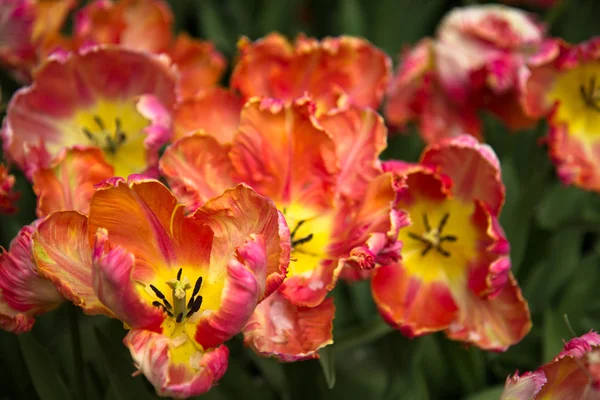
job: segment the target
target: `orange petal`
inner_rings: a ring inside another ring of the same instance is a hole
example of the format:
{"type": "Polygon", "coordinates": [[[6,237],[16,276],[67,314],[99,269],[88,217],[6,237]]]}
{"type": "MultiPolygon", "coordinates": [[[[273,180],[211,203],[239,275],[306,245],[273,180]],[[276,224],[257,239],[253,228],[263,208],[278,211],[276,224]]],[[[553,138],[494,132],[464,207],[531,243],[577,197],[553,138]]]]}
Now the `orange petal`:
{"type": "Polygon", "coordinates": [[[282,214],[278,211],[272,201],[258,194],[243,183],[232,189],[227,190],[222,195],[211,200],[193,214],[193,218],[211,227],[215,234],[211,257],[211,268],[222,268],[228,265],[229,261],[234,255],[237,247],[243,245],[251,235],[261,235],[265,242],[267,259],[266,276],[266,286],[263,298],[267,296],[277,289],[285,276],[288,267],[291,247],[289,229],[282,214]]]}
{"type": "Polygon", "coordinates": [[[401,264],[393,264],[380,267],[374,270],[371,285],[374,299],[381,314],[386,321],[407,336],[412,337],[445,329],[454,321],[458,314],[459,310],[446,283],[442,281],[423,281],[415,276],[411,276],[401,264]]]}
{"type": "Polygon", "coordinates": [[[318,357],[317,351],[327,345],[333,343],[332,332],[335,307],[332,298],[328,298],[324,302],[313,308],[294,305],[278,292],[275,292],[261,303],[256,309],[252,317],[244,328],[244,343],[262,356],[272,356],[281,361],[296,361],[318,357]]]}
{"type": "Polygon", "coordinates": [[[318,124],[314,116],[314,105],[305,98],[288,105],[272,99],[252,99],[245,106],[242,112],[239,133],[235,136],[230,153],[230,156],[239,180],[246,183],[263,195],[267,196],[279,203],[287,204],[299,200],[303,206],[317,209],[330,207],[336,182],[337,164],[334,144],[331,138],[318,124]]]}
{"type": "Polygon", "coordinates": [[[177,342],[178,338],[172,338],[147,330],[134,329],[128,333],[123,342],[129,349],[137,367],[154,386],[159,395],[177,398],[187,398],[205,393],[222,377],[228,367],[228,348],[222,345],[214,349],[203,351],[197,350],[195,354],[184,360],[179,359],[173,354],[175,349],[182,344],[177,342]]]}
{"type": "Polygon", "coordinates": [[[240,120],[240,114],[244,103],[241,97],[223,88],[213,88],[196,95],[178,104],[174,112],[174,118],[175,130],[174,139],[178,139],[199,130],[213,137],[221,144],[230,144],[238,128],[240,120]]]}
{"type": "Polygon", "coordinates": [[[160,160],[159,165],[162,174],[166,177],[169,184],[180,201],[184,203],[189,211],[194,211],[210,199],[219,195],[225,190],[234,186],[233,173],[233,168],[228,156],[227,148],[219,144],[213,137],[199,134],[194,134],[177,141],[167,148],[160,160]]]}
{"type": "Polygon", "coordinates": [[[34,225],[27,225],[20,230],[17,236],[11,243],[8,252],[1,248],[0,261],[0,328],[17,333],[22,333],[31,329],[35,321],[33,316],[50,311],[60,305],[64,299],[49,280],[45,279],[38,271],[32,252],[32,236],[35,230],[34,225]]]}
{"type": "Polygon", "coordinates": [[[289,102],[308,93],[324,111],[336,107],[341,99],[361,107],[378,108],[391,73],[391,61],[385,53],[362,38],[346,36],[326,38],[321,41],[299,35],[293,45],[280,34],[273,33],[251,44],[245,37],[238,44],[240,58],[234,69],[231,80],[231,86],[239,90],[247,98],[254,96],[266,96],[289,102]]]}
{"type": "Polygon", "coordinates": [[[202,91],[213,87],[219,82],[225,70],[226,65],[226,61],[223,55],[217,51],[213,43],[206,41],[195,39],[184,33],[178,35],[168,53],[174,64],[176,64],[180,75],[179,82],[180,93],[183,98],[189,98],[202,91]]]}
{"type": "Polygon", "coordinates": [[[42,217],[55,211],[74,210],[88,215],[91,198],[95,190],[94,185],[113,176],[114,168],[106,163],[100,149],[94,148],[86,149],[71,149],[61,153],[53,162],[51,167],[38,170],[33,174],[33,188],[38,198],[37,215],[42,217]]]}
{"type": "Polygon", "coordinates": [[[311,269],[301,273],[291,274],[281,283],[280,291],[292,304],[307,307],[315,307],[323,302],[330,291],[334,288],[345,265],[345,260],[316,260],[317,264],[311,269]]]}
{"type": "Polygon", "coordinates": [[[472,343],[485,350],[502,351],[519,342],[529,331],[532,325],[528,306],[515,279],[511,273],[505,287],[493,298],[483,298],[469,291],[461,295],[455,295],[455,300],[460,309],[460,315],[457,321],[446,330],[447,335],[452,339],[459,340],[472,343]]]}
{"type": "Polygon", "coordinates": [[[33,253],[39,269],[44,275],[53,282],[63,296],[81,308],[88,314],[104,314],[112,316],[111,312],[100,302],[93,289],[92,280],[92,252],[87,233],[88,225],[87,217],[75,211],[54,212],[41,222],[33,236],[33,253]]]}
{"type": "Polygon", "coordinates": [[[360,199],[363,195],[369,182],[377,176],[381,171],[379,155],[387,146],[387,131],[383,119],[374,111],[370,109],[360,109],[352,107],[341,111],[335,111],[319,118],[321,125],[332,134],[332,138],[335,144],[337,156],[340,164],[340,172],[338,176],[338,191],[349,198],[360,199]]]}

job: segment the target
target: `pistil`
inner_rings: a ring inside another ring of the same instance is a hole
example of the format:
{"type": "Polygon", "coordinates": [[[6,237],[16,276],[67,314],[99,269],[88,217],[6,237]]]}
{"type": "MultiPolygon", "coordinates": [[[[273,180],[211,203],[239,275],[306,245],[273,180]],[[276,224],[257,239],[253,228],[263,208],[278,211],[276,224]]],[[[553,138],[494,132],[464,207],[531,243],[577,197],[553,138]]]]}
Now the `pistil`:
{"type": "Polygon", "coordinates": [[[115,154],[118,148],[125,143],[127,137],[125,132],[123,131],[120,118],[115,118],[115,131],[111,132],[107,127],[103,120],[97,115],[93,115],[93,119],[97,129],[92,129],[85,127],[81,128],[87,139],[95,145],[112,154],[115,154]]]}
{"type": "Polygon", "coordinates": [[[202,276],[196,280],[189,302],[187,299],[187,291],[192,288],[191,284],[187,276],[182,276],[183,272],[182,267],[178,271],[176,279],[171,279],[165,283],[172,289],[172,304],[167,300],[165,295],[152,284],[149,287],[160,301],[152,301],[153,306],[161,308],[165,312],[171,317],[174,317],[178,324],[189,318],[195,313],[199,311],[201,307],[203,298],[199,293],[202,283],[202,276]]]}
{"type": "Polygon", "coordinates": [[[439,253],[446,257],[450,257],[451,253],[441,247],[443,242],[455,242],[458,238],[454,235],[448,235],[442,236],[442,232],[451,214],[447,213],[442,218],[437,227],[432,228],[426,214],[423,214],[423,223],[426,231],[420,235],[412,232],[408,232],[408,236],[413,239],[421,242],[426,245],[420,254],[425,257],[430,250],[435,249],[439,253]]]}

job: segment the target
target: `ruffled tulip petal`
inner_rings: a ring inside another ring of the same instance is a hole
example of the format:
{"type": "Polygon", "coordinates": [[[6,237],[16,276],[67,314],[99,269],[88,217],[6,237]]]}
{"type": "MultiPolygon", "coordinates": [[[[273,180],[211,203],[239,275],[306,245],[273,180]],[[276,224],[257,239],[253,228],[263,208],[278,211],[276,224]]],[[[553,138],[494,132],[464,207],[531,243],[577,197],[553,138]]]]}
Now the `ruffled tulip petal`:
{"type": "Polygon", "coordinates": [[[329,298],[315,308],[295,306],[278,292],[275,292],[258,306],[244,329],[244,343],[261,356],[272,356],[281,361],[291,362],[318,357],[317,351],[333,342],[332,332],[335,307],[332,298],[329,298]]]}
{"type": "Polygon", "coordinates": [[[225,70],[226,65],[226,61],[223,55],[217,51],[213,43],[206,41],[195,39],[184,33],[178,35],[168,52],[171,59],[177,66],[178,71],[180,75],[178,85],[180,89],[180,93],[183,98],[189,98],[207,89],[214,87],[220,80],[225,70]]]}
{"type": "Polygon", "coordinates": [[[0,327],[18,333],[30,330],[34,322],[34,316],[52,310],[61,304],[64,299],[49,280],[45,279],[38,271],[32,252],[32,236],[35,230],[35,226],[27,225],[20,230],[17,236],[11,243],[8,251],[2,249],[0,256],[0,327]]]}
{"type": "Polygon", "coordinates": [[[107,232],[103,229],[98,229],[95,238],[92,256],[92,282],[94,291],[101,302],[120,320],[128,327],[148,329],[160,333],[165,316],[160,309],[153,306],[142,297],[135,288],[135,282],[131,279],[136,260],[133,254],[121,247],[111,245],[107,232]]]}
{"type": "MultiPolygon", "coordinates": [[[[145,149],[146,137],[150,134],[144,130],[156,122],[153,118],[148,118],[138,107],[139,96],[152,95],[165,109],[170,109],[175,101],[175,74],[163,58],[149,54],[130,51],[114,47],[91,47],[63,57],[50,57],[36,73],[34,83],[16,92],[8,106],[7,115],[2,133],[5,151],[30,177],[38,167],[48,167],[51,161],[63,148],[78,145],[89,145],[103,148],[105,156],[113,157],[115,171],[120,174],[140,173],[157,161],[155,148],[145,149]],[[135,170],[127,171],[119,166],[122,161],[125,167],[135,163],[135,170]],[[131,150],[132,145],[137,152],[122,151],[121,147],[131,150]]],[[[163,144],[153,139],[152,144],[156,146],[163,144]]]]}
{"type": "Polygon", "coordinates": [[[508,377],[505,384],[505,388],[500,400],[530,400],[535,398],[547,381],[544,373],[540,371],[538,371],[531,373],[527,373],[520,375],[517,373],[513,376],[508,377]]]}
{"type": "Polygon", "coordinates": [[[41,222],[33,236],[33,254],[38,267],[42,274],[52,281],[61,294],[76,305],[80,307],[88,314],[104,314],[112,316],[111,312],[101,303],[94,291],[92,283],[92,251],[87,235],[88,221],[86,216],[74,211],[55,212],[41,222]]]}
{"type": "Polygon", "coordinates": [[[229,264],[236,251],[236,247],[244,245],[251,235],[260,235],[263,239],[268,257],[266,268],[266,287],[262,288],[261,299],[269,295],[278,288],[285,276],[288,267],[290,255],[290,232],[283,216],[275,207],[274,203],[268,199],[258,194],[247,186],[241,184],[234,188],[226,191],[222,195],[211,200],[193,214],[193,218],[211,227],[215,236],[211,256],[211,268],[220,268],[228,265],[228,269],[234,268],[229,264]]]}
{"type": "Polygon", "coordinates": [[[189,341],[182,344],[177,338],[172,338],[147,330],[134,329],[128,333],[124,340],[124,344],[128,347],[137,367],[154,386],[159,395],[177,398],[186,398],[203,394],[209,390],[224,374],[228,365],[228,349],[223,345],[206,351],[197,348],[189,341]]]}
{"type": "Polygon", "coordinates": [[[37,170],[33,176],[33,188],[38,198],[37,203],[37,214],[39,218],[56,211],[69,210],[74,210],[88,215],[92,195],[95,191],[94,185],[113,176],[114,168],[105,162],[101,151],[95,148],[77,149],[68,150],[60,154],[54,161],[51,167],[37,170]]]}
{"type": "Polygon", "coordinates": [[[330,207],[336,182],[337,170],[335,148],[332,138],[319,125],[314,116],[315,106],[308,99],[303,98],[287,106],[277,100],[269,99],[251,99],[245,106],[242,112],[239,132],[235,137],[229,154],[239,180],[246,183],[263,195],[268,196],[278,203],[287,204],[301,199],[303,206],[317,208],[330,207]]]}
{"type": "MultiPolygon", "coordinates": [[[[194,340],[204,348],[213,348],[229,339],[242,330],[254,311],[259,301],[263,296],[267,262],[267,257],[264,238],[259,235],[251,235],[245,243],[237,248],[236,255],[228,263],[224,281],[219,307],[214,311],[202,313],[196,325],[194,340]]],[[[208,280],[212,278],[209,270],[208,280]]],[[[212,273],[221,273],[221,271],[216,271],[212,273]]]]}
{"type": "Polygon", "coordinates": [[[357,37],[343,36],[335,38],[326,38],[320,41],[302,36],[298,36],[293,44],[279,34],[273,33],[252,43],[244,37],[238,44],[240,56],[231,78],[231,86],[239,90],[247,98],[255,96],[266,96],[289,102],[308,93],[323,111],[337,107],[341,99],[357,106],[378,108],[391,73],[391,61],[384,52],[378,49],[365,40],[357,37]]]}
{"type": "Polygon", "coordinates": [[[170,44],[173,15],[167,3],[160,0],[118,0],[114,2],[110,0],[94,0],[77,12],[74,22],[74,36],[79,42],[97,44],[116,44],[132,50],[158,53],[166,50],[170,44]]]}
{"type": "Polygon", "coordinates": [[[349,108],[345,110],[332,112],[319,118],[321,125],[331,134],[336,147],[336,151],[340,166],[340,171],[338,177],[338,191],[349,198],[360,199],[363,195],[369,182],[377,176],[381,170],[379,155],[387,146],[387,131],[383,119],[375,111],[368,109],[349,108]]]}
{"type": "Polygon", "coordinates": [[[236,186],[233,177],[233,167],[230,162],[226,148],[220,144],[214,137],[198,134],[194,134],[177,141],[167,148],[160,160],[159,165],[161,172],[167,179],[170,186],[180,201],[184,203],[189,211],[194,211],[210,199],[219,195],[227,189],[236,186]]]}
{"type": "Polygon", "coordinates": [[[213,137],[221,144],[228,144],[232,142],[233,138],[237,131],[240,120],[240,114],[244,104],[243,99],[232,92],[222,88],[215,88],[205,91],[185,100],[177,105],[174,114],[174,139],[178,139],[197,131],[201,131],[213,137]]]}
{"type": "Polygon", "coordinates": [[[532,325],[528,306],[521,293],[520,289],[511,273],[505,286],[495,297],[484,299],[471,292],[466,292],[463,296],[455,295],[455,300],[460,309],[460,315],[457,321],[446,330],[447,335],[453,339],[472,343],[483,349],[495,351],[504,351],[510,346],[519,342],[529,331],[532,325]]]}
{"type": "Polygon", "coordinates": [[[0,164],[0,214],[8,214],[12,213],[16,211],[16,202],[19,198],[19,194],[13,191],[13,187],[15,183],[15,177],[9,174],[7,169],[4,165],[0,164]]]}
{"type": "Polygon", "coordinates": [[[452,182],[452,191],[455,196],[467,202],[478,200],[487,202],[494,214],[498,214],[504,202],[505,190],[501,177],[499,160],[491,147],[485,144],[480,144],[473,136],[462,135],[453,139],[449,139],[430,146],[425,150],[421,158],[421,163],[432,166],[451,178],[452,182]]]}
{"type": "Polygon", "coordinates": [[[377,268],[373,273],[371,284],[374,300],[383,318],[390,324],[398,329],[405,335],[409,337],[417,336],[447,328],[456,319],[459,310],[446,283],[442,281],[426,281],[410,275],[406,269],[400,264],[393,264],[377,268]]]}
{"type": "Polygon", "coordinates": [[[327,295],[335,286],[345,266],[345,260],[323,260],[319,257],[315,257],[307,256],[308,260],[302,259],[303,263],[311,263],[315,265],[307,271],[295,272],[292,264],[290,274],[283,282],[280,287],[280,292],[292,303],[299,306],[310,307],[315,307],[323,302],[327,295]]]}

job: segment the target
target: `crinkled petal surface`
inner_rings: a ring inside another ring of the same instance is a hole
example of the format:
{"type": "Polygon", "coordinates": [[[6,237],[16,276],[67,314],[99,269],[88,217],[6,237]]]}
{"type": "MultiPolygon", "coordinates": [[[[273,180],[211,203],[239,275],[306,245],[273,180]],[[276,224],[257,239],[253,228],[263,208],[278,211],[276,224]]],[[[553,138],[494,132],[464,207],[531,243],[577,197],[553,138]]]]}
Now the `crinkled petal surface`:
{"type": "Polygon", "coordinates": [[[228,349],[223,345],[206,351],[196,348],[187,349],[186,346],[194,346],[188,343],[178,343],[177,339],[173,339],[155,332],[145,330],[135,329],[128,333],[124,340],[124,344],[128,347],[137,367],[154,386],[159,395],[177,398],[186,398],[203,394],[209,390],[224,374],[228,365],[228,349]]]}
{"type": "Polygon", "coordinates": [[[180,201],[184,203],[189,211],[194,211],[203,205],[208,200],[221,194],[225,190],[235,186],[233,167],[229,158],[227,148],[219,143],[214,137],[202,134],[194,134],[187,137],[181,138],[166,149],[159,162],[160,171],[167,179],[170,186],[180,201]]]}
{"type": "Polygon", "coordinates": [[[88,220],[86,216],[75,211],[60,211],[51,214],[41,222],[33,236],[33,254],[38,267],[42,274],[52,281],[62,295],[89,314],[104,314],[112,316],[111,312],[102,304],[96,295],[92,283],[92,249],[88,240],[88,220]]]}
{"type": "Polygon", "coordinates": [[[341,99],[361,107],[378,108],[391,74],[391,61],[385,53],[365,40],[357,37],[343,36],[332,38],[328,37],[320,41],[299,35],[293,45],[284,37],[275,32],[253,43],[244,37],[238,44],[240,58],[233,71],[231,82],[231,86],[239,90],[247,98],[254,96],[266,96],[289,102],[307,93],[314,98],[320,109],[324,111],[336,107],[341,99]]]}
{"type": "Polygon", "coordinates": [[[194,132],[201,131],[213,137],[221,144],[228,144],[232,142],[233,138],[237,131],[240,120],[240,114],[244,104],[242,98],[232,92],[222,88],[213,88],[198,94],[178,104],[174,112],[174,128],[175,130],[174,139],[178,139],[194,132]]]}
{"type": "Polygon", "coordinates": [[[500,400],[528,400],[535,399],[537,395],[547,381],[545,374],[541,371],[537,371],[532,373],[527,373],[520,375],[517,373],[513,376],[508,377],[505,384],[505,388],[500,400]]]}
{"type": "Polygon", "coordinates": [[[95,191],[94,185],[113,176],[114,170],[105,160],[100,149],[94,148],[80,149],[76,148],[62,152],[49,168],[43,168],[36,171],[33,176],[33,188],[37,198],[37,214],[40,218],[56,211],[73,210],[88,215],[92,195],[95,191]]]}
{"type": "Polygon", "coordinates": [[[281,361],[286,361],[290,362],[318,357],[317,350],[333,342],[332,332],[335,309],[332,297],[315,307],[309,307],[295,306],[278,292],[276,292],[259,304],[250,320],[244,329],[244,343],[260,355],[274,357],[281,361]]]}
{"type": "Polygon", "coordinates": [[[11,243],[8,251],[2,249],[0,256],[0,327],[17,333],[21,333],[30,330],[34,323],[34,316],[52,310],[62,303],[64,299],[51,282],[39,274],[32,252],[32,236],[35,230],[35,225],[27,225],[20,230],[17,236],[11,243]]]}

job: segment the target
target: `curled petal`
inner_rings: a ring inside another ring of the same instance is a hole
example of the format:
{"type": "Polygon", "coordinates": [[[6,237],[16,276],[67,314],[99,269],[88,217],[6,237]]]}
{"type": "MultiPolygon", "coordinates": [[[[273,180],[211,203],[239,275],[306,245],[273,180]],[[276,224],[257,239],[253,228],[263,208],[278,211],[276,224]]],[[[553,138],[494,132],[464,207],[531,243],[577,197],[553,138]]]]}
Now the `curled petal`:
{"type": "Polygon", "coordinates": [[[266,96],[289,102],[307,93],[314,98],[320,109],[326,110],[337,107],[340,101],[347,101],[360,107],[378,107],[391,74],[391,61],[384,52],[376,48],[364,39],[347,36],[318,40],[300,35],[293,44],[279,34],[273,33],[252,43],[246,38],[241,39],[238,44],[240,58],[232,73],[231,86],[239,90],[247,98],[254,96],[266,96]]]}
{"type": "Polygon", "coordinates": [[[75,211],[54,212],[41,222],[33,236],[33,255],[41,273],[53,282],[62,295],[89,314],[104,314],[112,316],[111,312],[102,304],[94,292],[92,281],[92,250],[87,236],[88,222],[87,217],[75,211]]]}
{"type": "Polygon", "coordinates": [[[32,252],[32,236],[35,230],[35,226],[27,225],[20,230],[16,238],[11,242],[9,251],[2,249],[0,256],[0,326],[4,329],[19,333],[30,330],[34,322],[34,316],[52,310],[62,303],[64,299],[49,280],[45,279],[38,271],[32,252]]]}
{"type": "Polygon", "coordinates": [[[98,229],[95,238],[92,260],[92,282],[94,290],[99,300],[119,319],[129,327],[150,330],[156,332],[161,332],[164,315],[159,309],[150,305],[138,292],[135,287],[135,283],[131,278],[135,262],[135,256],[124,248],[112,245],[108,240],[108,233],[103,229],[98,229]]]}
{"type": "Polygon", "coordinates": [[[321,117],[319,121],[324,128],[332,134],[332,138],[336,146],[336,152],[340,165],[340,171],[338,177],[338,191],[349,198],[360,199],[363,195],[369,182],[377,176],[381,171],[379,155],[387,146],[387,131],[383,119],[375,111],[368,109],[349,108],[342,111],[335,111],[321,117]]]}
{"type": "Polygon", "coordinates": [[[14,176],[9,174],[7,169],[4,165],[0,164],[0,214],[9,214],[15,212],[16,210],[15,204],[20,195],[12,190],[15,183],[15,179],[14,176]]]}
{"type": "Polygon", "coordinates": [[[237,131],[240,120],[240,114],[244,104],[242,98],[232,92],[222,88],[212,88],[185,100],[177,105],[174,111],[174,120],[175,128],[174,139],[178,139],[198,131],[203,131],[204,133],[213,137],[221,144],[228,144],[232,142],[233,138],[237,131]]]}
{"type": "Polygon", "coordinates": [[[397,328],[405,335],[411,337],[417,336],[447,328],[457,317],[459,310],[447,285],[442,281],[427,281],[411,275],[402,264],[392,264],[378,268],[374,271],[371,283],[372,292],[375,302],[383,318],[391,325],[397,328]]]}
{"type": "Polygon", "coordinates": [[[230,162],[226,148],[220,144],[214,137],[199,134],[195,134],[180,139],[167,148],[160,160],[159,165],[161,172],[167,179],[170,186],[180,201],[184,203],[189,211],[194,211],[203,205],[208,200],[219,195],[227,189],[236,186],[233,177],[233,167],[230,162]]]}
{"type": "Polygon", "coordinates": [[[292,304],[307,307],[315,307],[323,302],[328,293],[334,288],[342,271],[345,266],[345,260],[322,260],[317,257],[311,257],[307,260],[302,260],[303,263],[312,262],[315,264],[313,268],[307,271],[296,273],[291,265],[289,276],[283,281],[280,287],[281,292],[292,304]]]}
{"type": "Polygon", "coordinates": [[[128,49],[158,53],[166,50],[172,37],[171,30],[173,16],[168,4],[160,0],[118,0],[114,2],[110,0],[97,0],[90,3],[77,12],[74,23],[74,37],[81,42],[97,44],[118,44],[128,49]]]}
{"type": "Polygon", "coordinates": [[[529,331],[532,325],[528,306],[521,293],[520,289],[511,273],[505,286],[492,298],[482,298],[469,291],[461,295],[455,295],[455,300],[460,310],[459,319],[447,328],[446,333],[450,338],[472,343],[483,349],[495,351],[504,351],[510,346],[519,342],[529,331]]]}
{"type": "MultiPolygon", "coordinates": [[[[273,202],[266,198],[261,196],[245,185],[241,184],[232,189],[225,191],[222,196],[212,199],[194,213],[193,218],[208,226],[213,230],[215,237],[212,248],[210,268],[220,275],[222,267],[233,268],[230,261],[234,254],[239,252],[238,246],[243,246],[251,235],[259,235],[263,238],[266,252],[266,284],[262,289],[259,299],[266,297],[278,288],[281,282],[285,277],[289,262],[291,249],[289,229],[282,214],[277,211],[273,202]]],[[[265,284],[259,281],[261,287],[265,284]]]]}
{"type": "MultiPolygon", "coordinates": [[[[9,105],[2,133],[5,153],[23,169],[29,178],[38,167],[48,167],[51,161],[63,148],[78,145],[94,145],[103,148],[107,161],[114,166],[117,174],[141,173],[154,161],[152,155],[155,149],[144,147],[147,127],[156,123],[154,118],[146,118],[143,107],[138,111],[139,96],[152,95],[166,109],[170,109],[175,101],[175,74],[162,57],[108,46],[86,48],[63,57],[52,56],[37,70],[33,84],[16,92],[9,105]],[[126,170],[128,166],[135,166],[135,170],[126,170]]],[[[158,140],[150,140],[154,144],[159,144],[158,140]]]]}
{"type": "Polygon", "coordinates": [[[62,152],[54,161],[51,167],[37,170],[33,176],[33,188],[38,198],[37,211],[38,217],[43,217],[55,211],[74,210],[85,214],[89,213],[89,208],[95,184],[113,176],[114,172],[113,167],[107,164],[100,150],[96,148],[89,148],[81,149],[75,148],[62,152]]]}
{"type": "Polygon", "coordinates": [[[545,374],[541,371],[537,371],[532,373],[526,373],[519,376],[518,372],[513,376],[508,377],[505,384],[505,388],[500,400],[530,400],[535,398],[547,381],[545,374]]]}
{"type": "Polygon", "coordinates": [[[226,61],[223,55],[217,51],[213,43],[206,41],[197,40],[184,33],[177,36],[168,53],[172,61],[176,64],[180,75],[179,82],[180,93],[183,98],[189,98],[202,91],[211,88],[217,84],[225,71],[226,61]]]}
{"type": "Polygon", "coordinates": [[[493,150],[489,145],[481,144],[471,136],[462,135],[455,138],[446,140],[427,147],[421,158],[422,163],[436,168],[442,173],[450,177],[453,184],[452,191],[455,196],[467,202],[478,200],[487,202],[495,215],[499,214],[505,198],[505,188],[502,182],[499,161],[493,150]]]}
{"type": "Polygon", "coordinates": [[[317,352],[320,348],[333,343],[332,332],[335,307],[332,298],[328,298],[324,302],[313,308],[294,305],[277,291],[260,303],[256,309],[250,320],[244,328],[244,343],[262,356],[272,356],[281,361],[295,361],[313,358],[318,358],[317,352]]]}
{"type": "Polygon", "coordinates": [[[128,347],[137,367],[154,386],[159,395],[177,398],[186,398],[203,394],[209,390],[224,374],[228,365],[228,349],[223,345],[216,348],[204,351],[192,347],[187,355],[185,346],[193,346],[188,343],[182,344],[178,342],[177,338],[171,338],[155,332],[138,329],[134,329],[128,333],[124,340],[124,344],[128,347]]]}
{"type": "Polygon", "coordinates": [[[239,133],[235,136],[230,153],[230,156],[239,180],[246,183],[263,195],[267,196],[279,203],[288,204],[294,201],[301,201],[305,207],[322,208],[330,207],[336,183],[337,163],[334,143],[330,135],[320,127],[314,115],[315,107],[308,99],[303,98],[290,105],[285,105],[278,101],[270,99],[253,99],[247,102],[242,112],[239,133]]]}
{"type": "Polygon", "coordinates": [[[236,256],[229,261],[222,291],[219,308],[213,311],[203,313],[197,323],[194,338],[203,348],[215,348],[241,331],[254,311],[257,304],[264,294],[264,289],[267,259],[264,237],[258,235],[251,235],[245,244],[237,248],[236,256]]]}

